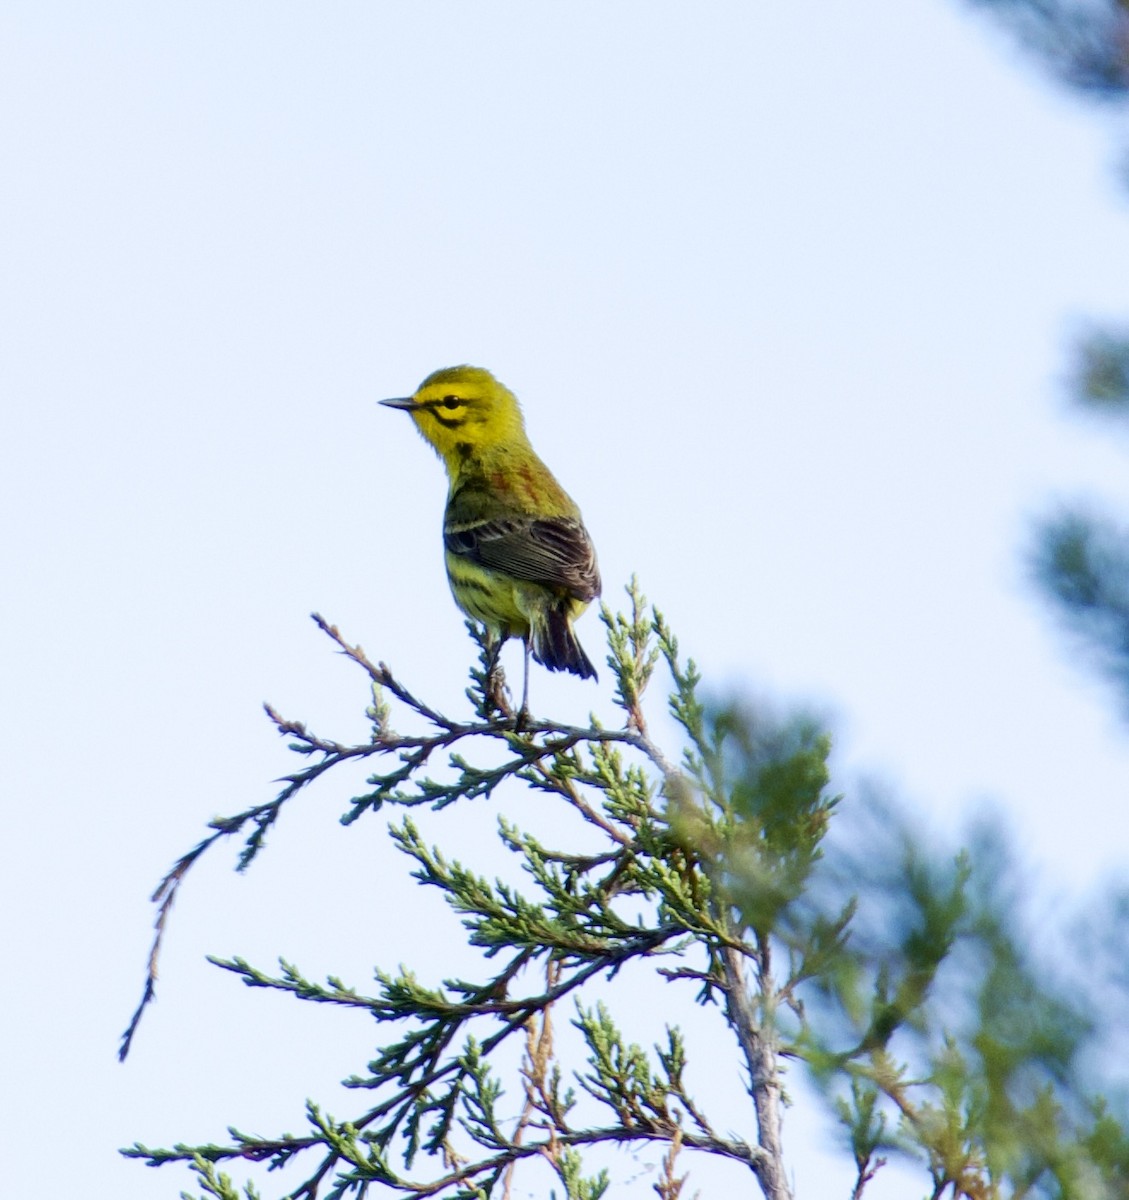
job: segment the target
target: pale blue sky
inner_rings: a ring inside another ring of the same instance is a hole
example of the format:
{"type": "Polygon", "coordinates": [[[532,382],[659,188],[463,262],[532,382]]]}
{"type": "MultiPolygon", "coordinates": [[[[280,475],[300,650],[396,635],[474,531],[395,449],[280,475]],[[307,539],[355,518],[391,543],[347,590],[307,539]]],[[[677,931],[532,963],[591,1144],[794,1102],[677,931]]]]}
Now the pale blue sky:
{"type": "MultiPolygon", "coordinates": [[[[1125,450],[1065,414],[1064,350],[1081,320],[1129,311],[1129,211],[1114,178],[1117,129],[1055,91],[992,29],[945,0],[888,0],[867,6],[715,4],[83,4],[37,0],[0,11],[0,295],[4,543],[3,638],[6,826],[1,907],[9,978],[0,1108],[12,1195],[175,1196],[186,1178],[118,1160],[117,1144],[218,1138],[226,1120],[262,1132],[299,1128],[307,1093],[351,1112],[333,1086],[372,1050],[371,1028],[248,991],[202,962],[203,953],[239,953],[268,968],[279,954],[363,985],[374,963],[450,975],[462,952],[445,923],[424,958],[402,914],[416,902],[377,818],[342,832],[343,789],[328,787],[293,807],[246,878],[221,847],[193,875],[174,912],[156,1004],[124,1069],[112,1055],[141,983],[153,883],[212,817],[266,798],[290,762],[257,706],[265,698],[332,737],[363,736],[364,689],[306,619],[316,608],[442,707],[459,706],[470,649],[442,576],[442,469],[400,415],[375,407],[439,366],[467,361],[490,367],[523,398],[532,438],[587,514],[612,604],[634,571],[714,686],[814,704],[832,716],[843,788],[862,772],[886,781],[930,827],[950,831],[989,805],[1007,814],[1045,894],[1068,896],[1125,861],[1129,743],[1106,692],[1070,661],[1024,577],[1030,520],[1056,497],[1084,491],[1129,506],[1125,450]],[[20,1151],[34,1127],[65,1120],[58,1155],[20,1151]]],[[[850,1188],[800,1114],[787,1128],[800,1195],[845,1195],[850,1188]]],[[[535,675],[534,707],[571,719],[609,710],[610,687],[535,675]]],[[[494,814],[483,805],[432,824],[436,840],[488,851],[494,814]]],[[[580,623],[589,653],[602,661],[598,620],[580,623]]]]}

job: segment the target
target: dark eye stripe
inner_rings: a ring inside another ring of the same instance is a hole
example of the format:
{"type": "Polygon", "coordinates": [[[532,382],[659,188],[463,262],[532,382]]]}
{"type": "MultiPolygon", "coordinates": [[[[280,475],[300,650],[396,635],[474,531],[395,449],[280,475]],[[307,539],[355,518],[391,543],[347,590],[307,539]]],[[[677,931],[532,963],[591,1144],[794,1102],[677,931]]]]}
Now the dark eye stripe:
{"type": "Polygon", "coordinates": [[[448,396],[422,402],[416,407],[433,411],[440,408],[450,411],[459,408],[465,408],[470,403],[466,400],[455,396],[448,396]]]}

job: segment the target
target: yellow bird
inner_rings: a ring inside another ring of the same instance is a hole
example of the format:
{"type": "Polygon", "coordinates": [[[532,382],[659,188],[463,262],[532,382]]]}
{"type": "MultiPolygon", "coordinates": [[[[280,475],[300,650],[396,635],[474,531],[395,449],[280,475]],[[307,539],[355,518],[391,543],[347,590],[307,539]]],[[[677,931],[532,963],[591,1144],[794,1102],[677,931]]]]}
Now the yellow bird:
{"type": "Polygon", "coordinates": [[[457,604],[469,617],[485,626],[497,652],[508,637],[521,637],[525,646],[525,689],[527,693],[529,654],[548,668],[595,679],[597,672],[577,639],[572,623],[602,591],[596,555],[577,506],[531,447],[517,398],[486,369],[463,365],[439,370],[428,376],[411,397],[382,400],[382,404],[408,412],[423,438],[434,448],[447,469],[449,489],[444,521],[445,560],[449,583],[457,604]]]}

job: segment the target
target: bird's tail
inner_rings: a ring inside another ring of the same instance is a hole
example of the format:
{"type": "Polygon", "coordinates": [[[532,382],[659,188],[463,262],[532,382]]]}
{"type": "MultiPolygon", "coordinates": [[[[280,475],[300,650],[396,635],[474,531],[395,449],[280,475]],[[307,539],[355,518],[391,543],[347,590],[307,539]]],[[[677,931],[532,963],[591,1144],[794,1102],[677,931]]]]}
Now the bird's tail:
{"type": "Polygon", "coordinates": [[[598,679],[596,669],[578,641],[569,616],[559,609],[551,609],[544,614],[543,619],[534,623],[531,633],[531,648],[534,659],[551,670],[571,672],[582,678],[598,679]]]}

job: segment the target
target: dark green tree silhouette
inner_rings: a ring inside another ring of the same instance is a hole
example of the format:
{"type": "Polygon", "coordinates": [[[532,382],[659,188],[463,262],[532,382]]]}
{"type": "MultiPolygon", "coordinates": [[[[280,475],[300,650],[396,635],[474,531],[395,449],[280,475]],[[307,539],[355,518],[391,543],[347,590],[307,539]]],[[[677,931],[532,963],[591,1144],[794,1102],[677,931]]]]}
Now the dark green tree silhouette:
{"type": "Polygon", "coordinates": [[[967,0],[973,7],[986,11],[1012,32],[1026,49],[1039,59],[1055,79],[1090,99],[1116,103],[1129,96],[1129,10],[1122,0],[967,0]]]}
{"type": "MultiPolygon", "coordinates": [[[[1075,502],[1046,517],[1037,533],[1033,559],[1035,577],[1061,619],[1096,668],[1116,685],[1124,711],[1129,715],[1129,533],[1121,522],[1089,505],[1075,502]]],[[[1006,26],[1055,80],[1076,95],[1107,110],[1124,110],[1129,104],[1129,5],[1122,0],[969,0],[1006,26]]],[[[1129,428],[1129,321],[1120,327],[1094,325],[1077,340],[1068,387],[1076,408],[1106,422],[1112,432],[1129,428]]]]}

